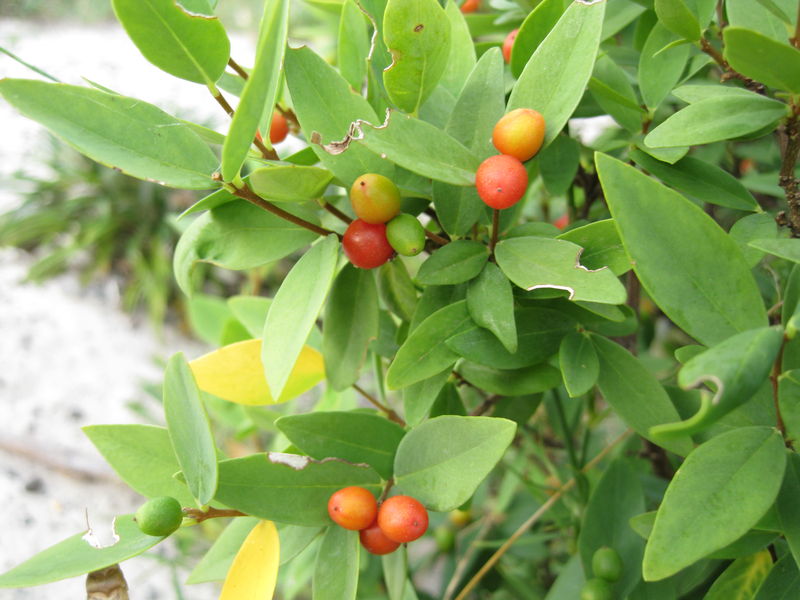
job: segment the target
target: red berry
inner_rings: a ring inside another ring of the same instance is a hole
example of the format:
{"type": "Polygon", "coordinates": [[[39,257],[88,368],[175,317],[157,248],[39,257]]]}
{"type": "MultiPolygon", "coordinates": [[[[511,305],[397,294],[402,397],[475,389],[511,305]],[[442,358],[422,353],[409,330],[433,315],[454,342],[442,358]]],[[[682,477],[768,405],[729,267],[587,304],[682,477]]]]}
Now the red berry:
{"type": "Polygon", "coordinates": [[[569,223],[569,214],[565,213],[553,222],[553,225],[559,229],[564,229],[569,223]]]}
{"type": "Polygon", "coordinates": [[[365,549],[371,553],[377,555],[381,555],[388,554],[396,550],[401,544],[388,538],[382,531],[378,525],[377,520],[365,529],[362,529],[359,533],[360,542],[365,549]]]}
{"type": "Polygon", "coordinates": [[[520,29],[514,29],[508,34],[503,43],[502,48],[502,52],[504,60],[507,63],[511,62],[510,61],[513,46],[518,33],[520,29]]]}
{"type": "Polygon", "coordinates": [[[275,110],[271,122],[269,135],[271,143],[274,144],[281,142],[287,137],[289,130],[288,123],[286,119],[279,111],[275,110]]]}
{"type": "Polygon", "coordinates": [[[372,493],[362,487],[350,486],[341,489],[331,495],[328,504],[328,512],[331,519],[343,528],[350,530],[360,530],[364,529],[374,522],[377,514],[377,503],[372,493]]]}
{"type": "Polygon", "coordinates": [[[514,205],[522,198],[525,193],[528,182],[527,172],[521,162],[515,157],[501,154],[490,157],[481,163],[476,173],[476,185],[479,196],[488,206],[497,209],[504,209],[514,205]]]}
{"type": "Polygon", "coordinates": [[[424,534],[428,526],[428,516],[427,511],[421,503],[412,497],[400,495],[386,499],[379,508],[377,522],[382,532],[391,540],[402,543],[414,541],[424,534]]]}
{"type": "Polygon", "coordinates": [[[390,259],[395,252],[387,240],[385,224],[370,224],[356,218],[348,227],[344,234],[342,244],[346,255],[353,265],[360,268],[369,269],[379,267],[390,259]]]}
{"type": "Polygon", "coordinates": [[[460,9],[463,14],[467,14],[472,13],[478,10],[480,6],[480,0],[465,0],[461,5],[460,9]]]}

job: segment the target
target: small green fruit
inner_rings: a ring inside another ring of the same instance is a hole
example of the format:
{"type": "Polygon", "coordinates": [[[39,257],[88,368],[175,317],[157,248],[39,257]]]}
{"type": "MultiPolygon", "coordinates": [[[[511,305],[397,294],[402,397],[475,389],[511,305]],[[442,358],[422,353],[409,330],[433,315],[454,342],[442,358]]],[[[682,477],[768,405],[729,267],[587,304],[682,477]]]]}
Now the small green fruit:
{"type": "Polygon", "coordinates": [[[616,550],[607,546],[598,549],[594,554],[592,560],[592,569],[595,576],[610,582],[617,582],[623,573],[623,566],[621,558],[616,550]]]}
{"type": "Polygon", "coordinates": [[[614,597],[612,587],[607,581],[597,578],[586,581],[586,582],[581,590],[580,596],[580,600],[614,600],[614,597]]]}
{"type": "Polygon", "coordinates": [[[154,498],[143,504],[136,512],[135,519],[141,531],[148,535],[162,537],[169,535],[180,527],[183,517],[183,512],[180,504],[175,498],[164,496],[154,498]]]}
{"type": "Polygon", "coordinates": [[[445,525],[441,525],[434,530],[434,536],[439,552],[446,553],[453,549],[455,542],[455,535],[453,530],[449,527],[445,525]]]}
{"type": "Polygon", "coordinates": [[[387,224],[386,235],[390,245],[398,254],[406,256],[414,256],[420,253],[424,249],[425,243],[425,232],[420,222],[413,215],[402,213],[395,217],[387,224]]]}

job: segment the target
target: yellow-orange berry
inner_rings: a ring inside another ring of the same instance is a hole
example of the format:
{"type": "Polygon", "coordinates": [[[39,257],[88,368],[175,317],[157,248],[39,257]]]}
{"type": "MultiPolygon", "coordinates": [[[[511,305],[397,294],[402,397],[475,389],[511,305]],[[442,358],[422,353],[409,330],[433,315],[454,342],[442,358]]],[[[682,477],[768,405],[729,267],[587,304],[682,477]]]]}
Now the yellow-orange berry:
{"type": "Polygon", "coordinates": [[[359,219],[371,224],[377,224],[386,223],[399,214],[401,203],[400,191],[392,181],[383,175],[372,173],[366,173],[357,178],[350,189],[350,198],[353,209],[359,219]]]}
{"type": "Polygon", "coordinates": [[[286,119],[279,111],[275,110],[271,122],[269,135],[271,144],[275,144],[281,142],[287,137],[289,130],[288,123],[286,119]]]}
{"type": "Polygon", "coordinates": [[[502,54],[505,62],[509,64],[510,60],[512,51],[515,40],[520,29],[514,29],[508,34],[503,43],[502,48],[502,54]]]}
{"type": "Polygon", "coordinates": [[[364,488],[356,486],[350,486],[341,489],[331,495],[328,504],[328,512],[331,519],[343,528],[350,530],[361,530],[370,526],[375,520],[377,513],[377,503],[373,494],[364,488]]]}
{"type": "Polygon", "coordinates": [[[524,162],[533,157],[540,149],[543,143],[545,135],[545,122],[543,117],[538,111],[527,108],[519,108],[508,113],[497,122],[493,130],[492,139],[494,145],[501,153],[513,156],[524,162]]]}

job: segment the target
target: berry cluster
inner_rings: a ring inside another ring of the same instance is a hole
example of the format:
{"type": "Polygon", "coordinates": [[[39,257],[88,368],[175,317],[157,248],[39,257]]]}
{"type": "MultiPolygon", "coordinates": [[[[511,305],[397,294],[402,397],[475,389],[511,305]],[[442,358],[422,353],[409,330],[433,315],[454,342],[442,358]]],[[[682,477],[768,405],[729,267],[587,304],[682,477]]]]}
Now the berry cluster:
{"type": "Polygon", "coordinates": [[[425,242],[425,232],[419,221],[410,214],[400,213],[400,192],[396,185],[388,178],[380,174],[368,173],[357,178],[350,190],[350,198],[353,209],[357,217],[348,227],[344,234],[343,241],[344,252],[355,267],[367,269],[379,267],[390,259],[396,253],[407,256],[414,256],[423,250],[425,242]]]}
{"type": "Polygon", "coordinates": [[[519,108],[508,113],[497,122],[493,130],[492,141],[501,154],[492,156],[483,161],[476,172],[476,185],[479,196],[489,206],[497,210],[508,208],[517,203],[524,196],[528,183],[528,176],[523,162],[528,160],[536,154],[543,144],[545,132],[545,123],[541,114],[533,109],[519,108]]]}
{"type": "Polygon", "coordinates": [[[372,493],[362,487],[350,486],[339,490],[331,495],[328,504],[328,512],[331,519],[343,528],[350,530],[358,530],[361,543],[368,552],[378,555],[389,554],[398,548],[400,544],[414,541],[424,534],[428,526],[428,514],[424,506],[417,500],[409,496],[399,495],[388,498],[379,507],[372,493]]]}

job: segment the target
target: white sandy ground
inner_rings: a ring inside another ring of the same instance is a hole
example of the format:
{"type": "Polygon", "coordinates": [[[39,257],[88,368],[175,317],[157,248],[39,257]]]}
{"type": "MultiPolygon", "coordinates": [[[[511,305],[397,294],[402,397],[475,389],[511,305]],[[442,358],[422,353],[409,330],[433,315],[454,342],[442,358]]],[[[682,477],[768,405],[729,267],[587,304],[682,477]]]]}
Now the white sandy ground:
{"type": "MultiPolygon", "coordinates": [[[[0,573],[55,542],[84,529],[87,509],[93,528],[102,533],[115,515],[134,511],[142,499],[121,484],[80,430],[83,425],[139,422],[126,403],[146,399],[140,384],[159,380],[160,372],[154,361],[181,349],[191,356],[201,353],[199,345],[168,330],[162,342],[147,325],[137,325],[118,309],[118,291],[111,280],[82,289],[74,276],[64,275],[40,286],[21,282],[31,258],[16,250],[0,250],[0,479],[0,502],[3,518],[0,534],[0,573]]],[[[115,22],[94,27],[61,24],[55,25],[0,19],[0,44],[67,83],[83,84],[81,75],[121,93],[147,100],[180,117],[224,125],[225,116],[201,86],[169,77],[145,61],[115,22]]],[[[36,156],[46,141],[42,128],[0,101],[0,213],[17,204],[19,198],[10,176],[18,170],[37,175],[48,174],[36,156]]],[[[167,567],[142,556],[122,565],[135,600],[176,599],[167,567]]],[[[1,600],[60,600],[83,598],[83,578],[23,590],[0,590],[1,600]]],[[[0,77],[39,77],[0,53],[0,77]]],[[[195,600],[217,597],[213,584],[184,587],[185,598],[195,600]]],[[[249,38],[232,38],[233,54],[246,64],[253,48],[249,38]]],[[[168,542],[158,547],[161,553],[175,553],[168,542]]],[[[589,136],[598,130],[590,125],[589,136]]]]}

